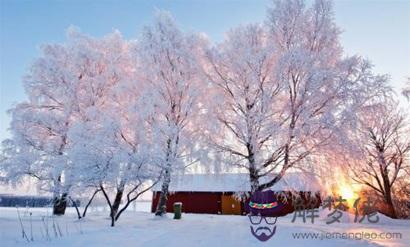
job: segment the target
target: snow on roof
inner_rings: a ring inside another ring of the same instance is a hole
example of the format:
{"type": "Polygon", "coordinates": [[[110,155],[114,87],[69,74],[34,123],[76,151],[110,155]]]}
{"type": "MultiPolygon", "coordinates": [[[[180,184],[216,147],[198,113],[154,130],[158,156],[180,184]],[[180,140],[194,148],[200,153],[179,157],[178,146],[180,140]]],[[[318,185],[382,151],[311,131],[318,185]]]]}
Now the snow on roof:
{"type": "MultiPolygon", "coordinates": [[[[172,177],[169,189],[170,192],[240,192],[250,191],[249,175],[244,173],[221,173],[219,174],[185,174],[172,177]]],[[[287,191],[291,190],[302,191],[311,191],[313,192],[320,191],[320,185],[318,180],[315,176],[304,173],[296,172],[288,173],[278,182],[271,189],[275,191],[287,191]]],[[[161,191],[161,185],[160,183],[153,187],[153,191],[161,191]]],[[[263,177],[261,182],[268,181],[269,177],[263,177]]]]}

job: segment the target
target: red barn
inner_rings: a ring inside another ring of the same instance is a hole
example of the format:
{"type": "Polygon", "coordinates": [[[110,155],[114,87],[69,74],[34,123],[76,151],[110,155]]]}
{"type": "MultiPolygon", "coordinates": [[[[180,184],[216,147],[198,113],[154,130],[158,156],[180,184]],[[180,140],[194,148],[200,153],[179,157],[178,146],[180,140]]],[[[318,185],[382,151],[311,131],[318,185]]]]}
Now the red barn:
{"type": "MultiPolygon", "coordinates": [[[[238,192],[250,192],[250,184],[248,174],[236,173],[225,173],[223,174],[189,174],[173,177],[169,188],[170,194],[167,203],[167,212],[173,212],[173,204],[176,202],[182,202],[183,206],[182,211],[186,213],[230,214],[238,214],[236,215],[246,214],[245,205],[249,201],[241,201],[236,199],[234,194],[238,192]]],[[[320,203],[320,197],[319,195],[320,187],[317,179],[312,176],[308,176],[300,173],[288,173],[276,184],[271,189],[277,193],[284,192],[287,198],[287,202],[283,208],[276,216],[280,216],[285,215],[294,211],[292,200],[291,191],[295,192],[300,194],[306,208],[319,207],[320,203]]],[[[153,195],[151,211],[155,212],[161,192],[161,186],[159,185],[153,188],[153,195]]]]}

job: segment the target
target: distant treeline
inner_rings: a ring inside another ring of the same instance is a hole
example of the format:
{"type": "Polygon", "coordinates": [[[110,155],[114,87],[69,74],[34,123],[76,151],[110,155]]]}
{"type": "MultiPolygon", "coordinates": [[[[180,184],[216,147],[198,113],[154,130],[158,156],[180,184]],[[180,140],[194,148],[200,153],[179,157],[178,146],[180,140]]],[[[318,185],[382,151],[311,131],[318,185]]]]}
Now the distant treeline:
{"type": "MultiPolygon", "coordinates": [[[[0,195],[0,207],[43,207],[52,206],[53,204],[53,199],[52,197],[42,196],[29,196],[7,195],[0,195]]],[[[68,206],[71,206],[72,202],[68,202],[68,206]]],[[[77,205],[79,205],[80,201],[76,201],[77,205]]]]}

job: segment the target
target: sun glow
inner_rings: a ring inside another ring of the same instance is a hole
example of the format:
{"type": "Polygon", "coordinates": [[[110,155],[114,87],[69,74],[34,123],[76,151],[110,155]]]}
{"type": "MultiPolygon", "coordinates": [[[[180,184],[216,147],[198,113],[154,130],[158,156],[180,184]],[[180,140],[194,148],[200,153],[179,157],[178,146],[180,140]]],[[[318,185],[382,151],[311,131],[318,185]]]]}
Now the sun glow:
{"type": "Polygon", "coordinates": [[[358,200],[359,196],[359,193],[353,187],[353,186],[346,185],[340,188],[340,196],[347,201],[346,202],[346,203],[349,208],[349,212],[351,210],[354,210],[354,204],[357,198],[358,200]]]}
{"type": "Polygon", "coordinates": [[[343,199],[351,200],[353,199],[357,199],[355,194],[356,194],[350,186],[345,186],[341,188],[340,189],[340,195],[341,195],[343,199]]]}
{"type": "Polygon", "coordinates": [[[354,185],[350,179],[349,180],[346,174],[340,170],[336,172],[336,179],[337,183],[334,183],[332,187],[332,193],[335,198],[342,197],[342,199],[346,200],[345,205],[349,207],[349,209],[353,209],[354,203],[358,197],[359,199],[361,189],[359,185],[355,184],[354,185]]]}
{"type": "Polygon", "coordinates": [[[339,185],[339,186],[335,192],[335,194],[338,198],[340,196],[344,200],[346,200],[345,205],[348,206],[349,210],[351,210],[353,209],[355,200],[358,199],[359,195],[358,190],[351,185],[344,183],[343,185],[339,185]]]}

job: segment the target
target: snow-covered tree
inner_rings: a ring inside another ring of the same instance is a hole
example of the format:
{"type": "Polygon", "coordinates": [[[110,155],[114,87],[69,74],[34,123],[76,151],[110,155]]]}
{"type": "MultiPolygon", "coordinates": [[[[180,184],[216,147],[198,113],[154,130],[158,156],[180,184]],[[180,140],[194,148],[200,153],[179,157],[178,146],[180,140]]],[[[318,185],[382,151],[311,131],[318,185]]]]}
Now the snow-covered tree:
{"type": "Polygon", "coordinates": [[[397,102],[390,101],[384,103],[371,105],[367,107],[361,112],[357,127],[350,131],[350,141],[343,151],[346,163],[349,168],[349,173],[354,181],[366,186],[382,198],[387,206],[386,214],[393,218],[397,218],[397,214],[394,202],[395,196],[393,192],[396,187],[396,182],[405,179],[408,175],[410,171],[409,167],[410,157],[410,142],[408,134],[409,128],[406,117],[397,108],[397,102]]]}
{"type": "Polygon", "coordinates": [[[15,180],[21,179],[25,174],[38,178],[41,189],[52,192],[55,199],[54,214],[64,214],[67,196],[70,186],[68,169],[70,165],[66,152],[68,145],[67,133],[71,125],[75,120],[74,113],[78,110],[76,98],[77,86],[82,78],[81,70],[71,55],[72,50],[65,45],[46,45],[42,47],[43,55],[34,62],[28,74],[24,80],[24,84],[28,100],[15,106],[10,112],[12,116],[11,129],[14,154],[8,161],[9,166],[3,166],[7,171],[9,177],[15,180]]]}
{"type": "Polygon", "coordinates": [[[339,37],[339,30],[334,22],[334,16],[331,2],[324,0],[316,0],[310,8],[305,7],[304,1],[298,0],[290,1],[274,1],[274,8],[270,10],[267,26],[270,30],[272,44],[276,49],[279,58],[276,69],[276,78],[282,89],[281,96],[284,100],[281,115],[282,125],[286,134],[283,144],[283,160],[277,176],[260,187],[263,189],[274,185],[284,174],[289,168],[296,168],[303,169],[304,161],[322,148],[327,146],[335,136],[343,134],[343,126],[355,120],[355,111],[372,98],[384,96],[389,89],[386,85],[387,75],[377,76],[371,72],[372,65],[359,57],[343,57],[339,37]]]}
{"type": "Polygon", "coordinates": [[[78,43],[82,45],[79,51],[84,55],[80,58],[87,62],[89,67],[89,73],[83,77],[81,88],[77,98],[81,110],[76,122],[72,125],[68,134],[70,145],[68,152],[72,165],[73,182],[77,186],[102,192],[110,208],[111,225],[113,226],[125,209],[144,192],[152,186],[151,179],[155,180],[159,173],[156,169],[154,157],[144,125],[144,107],[141,103],[141,92],[143,85],[136,75],[136,61],[133,57],[131,51],[134,47],[133,42],[125,41],[117,31],[101,39],[97,39],[82,35],[77,37],[78,43]],[[127,200],[122,209],[119,207],[125,194],[127,200]],[[114,190],[114,198],[110,200],[110,194],[114,190]]]}
{"type": "Polygon", "coordinates": [[[156,214],[161,215],[166,212],[166,204],[171,174],[182,170],[196,159],[191,155],[196,147],[197,136],[200,123],[197,119],[201,113],[201,106],[199,102],[203,81],[201,80],[197,64],[197,55],[200,50],[199,36],[185,34],[177,27],[172,17],[167,12],[158,12],[154,24],[145,28],[138,43],[137,56],[141,62],[140,69],[143,79],[147,84],[144,94],[146,111],[152,117],[146,121],[150,126],[150,134],[156,146],[157,155],[160,159],[160,163],[163,169],[162,187],[160,199],[156,214]]]}
{"type": "Polygon", "coordinates": [[[226,40],[209,53],[209,63],[204,66],[205,71],[215,86],[215,120],[221,127],[222,132],[216,135],[211,132],[210,143],[228,159],[228,164],[247,169],[250,174],[252,191],[265,189],[271,187],[281,179],[288,170],[295,169],[311,170],[306,161],[313,158],[314,154],[324,148],[338,135],[342,135],[344,125],[355,121],[355,110],[374,97],[383,96],[389,89],[386,85],[387,76],[374,76],[371,70],[372,65],[359,57],[343,57],[339,37],[340,32],[334,22],[332,7],[330,1],[317,1],[310,7],[306,7],[304,1],[298,0],[274,1],[274,8],[270,9],[265,27],[254,25],[237,28],[228,33],[226,40]]]}
{"type": "Polygon", "coordinates": [[[207,60],[204,66],[204,71],[214,86],[211,95],[212,99],[207,105],[209,114],[213,116],[213,124],[208,125],[208,141],[222,156],[225,163],[246,169],[250,176],[252,193],[260,187],[259,178],[271,172],[282,157],[283,151],[278,143],[282,137],[280,122],[281,104],[277,104],[280,100],[280,86],[276,80],[274,71],[277,61],[275,50],[269,44],[267,32],[259,25],[247,25],[232,30],[228,33],[224,42],[210,50],[207,54],[207,60]]]}
{"type": "Polygon", "coordinates": [[[132,198],[138,193],[147,178],[147,170],[142,171],[143,156],[139,156],[139,141],[144,139],[137,121],[139,112],[135,107],[141,85],[135,84],[135,64],[130,52],[131,44],[123,39],[119,33],[115,32],[100,39],[87,36],[70,29],[68,42],[61,45],[46,45],[43,49],[44,55],[35,62],[25,80],[26,91],[30,101],[19,104],[12,110],[12,139],[4,143],[7,147],[6,161],[2,162],[2,170],[11,178],[18,180],[27,175],[39,178],[41,189],[53,192],[56,199],[55,214],[63,213],[70,189],[86,186],[101,190],[118,182],[118,190],[115,201],[112,206],[115,218],[120,217],[117,213],[125,185],[135,184],[132,188],[138,185],[138,190],[134,188],[132,198]],[[100,165],[108,165],[108,168],[98,169],[100,165]],[[133,170],[126,171],[131,165],[133,170]]]}
{"type": "Polygon", "coordinates": [[[130,204],[134,201],[144,192],[151,188],[160,173],[154,164],[155,153],[149,150],[150,144],[143,139],[146,135],[140,135],[144,128],[137,122],[121,122],[125,119],[116,114],[110,114],[106,111],[97,113],[99,116],[97,121],[87,121],[76,125],[70,133],[70,136],[74,142],[73,147],[69,154],[75,164],[73,173],[77,174],[76,181],[79,188],[90,188],[96,191],[101,191],[110,209],[111,226],[114,226],[115,223],[130,204]],[[130,128],[131,124],[136,124],[130,128]],[[121,209],[121,203],[124,203],[121,209]]]}

